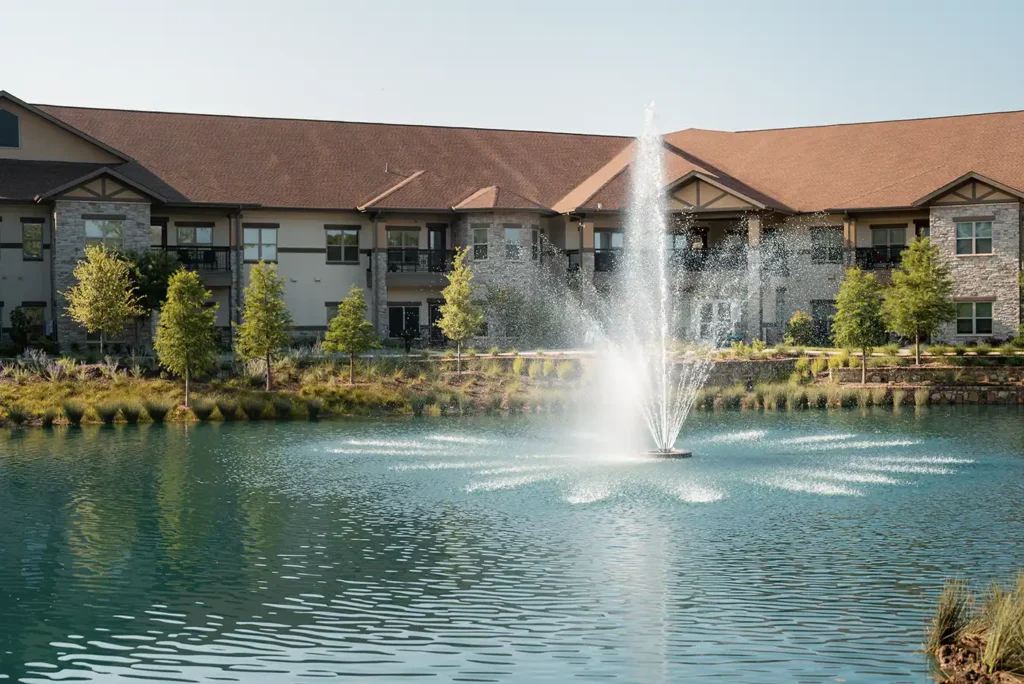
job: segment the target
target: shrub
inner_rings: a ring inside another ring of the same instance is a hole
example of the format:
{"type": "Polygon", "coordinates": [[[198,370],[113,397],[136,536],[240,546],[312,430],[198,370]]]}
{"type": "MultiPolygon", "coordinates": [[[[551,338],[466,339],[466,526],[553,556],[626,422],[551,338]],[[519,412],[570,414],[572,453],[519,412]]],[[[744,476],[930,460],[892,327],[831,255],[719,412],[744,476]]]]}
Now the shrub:
{"type": "Polygon", "coordinates": [[[137,424],[142,413],[143,409],[140,403],[133,401],[129,401],[121,404],[120,409],[123,417],[128,424],[137,424]]]}
{"type": "Polygon", "coordinates": [[[93,406],[94,411],[104,425],[109,425],[113,424],[120,410],[120,405],[115,403],[105,402],[93,406]]]}
{"type": "Polygon", "coordinates": [[[489,348],[488,353],[489,354],[493,356],[501,353],[501,350],[499,346],[493,346],[489,348]]]}
{"type": "Polygon", "coordinates": [[[261,420],[264,416],[267,407],[267,403],[262,397],[248,396],[241,400],[241,407],[246,416],[250,421],[261,420]]]}
{"type": "Polygon", "coordinates": [[[191,403],[191,411],[199,421],[208,421],[216,407],[215,402],[206,398],[196,398],[191,403]]]}
{"type": "Polygon", "coordinates": [[[907,392],[906,390],[893,390],[892,397],[892,404],[895,409],[901,406],[906,402],[907,392]]]}
{"type": "Polygon", "coordinates": [[[759,354],[766,349],[766,345],[765,341],[759,338],[755,338],[751,344],[751,348],[754,353],[759,354]]]}
{"type": "Polygon", "coordinates": [[[273,396],[272,401],[276,419],[287,419],[291,416],[292,403],[291,398],[286,395],[278,394],[273,396]]]}
{"type": "Polygon", "coordinates": [[[535,359],[530,361],[528,365],[528,376],[531,378],[536,378],[541,376],[543,367],[543,362],[539,359],[535,359]]]}
{"type": "Polygon", "coordinates": [[[828,366],[828,360],[821,357],[817,357],[810,363],[810,371],[813,376],[817,376],[826,370],[828,366]]]}
{"type": "Polygon", "coordinates": [[[1011,356],[1015,355],[1017,348],[1013,343],[1008,342],[999,346],[997,350],[1001,355],[1006,356],[1011,356]]]}
{"type": "Polygon", "coordinates": [[[879,349],[880,351],[889,356],[893,356],[898,355],[900,349],[900,345],[895,343],[888,343],[883,345],[879,349]]]}
{"type": "Polygon", "coordinates": [[[575,365],[570,361],[562,361],[557,364],[556,370],[556,374],[559,379],[564,381],[572,378],[575,374],[575,365]]]}
{"type": "Polygon", "coordinates": [[[12,404],[6,408],[7,416],[7,420],[16,427],[19,427],[27,423],[31,416],[30,412],[24,407],[19,404],[12,404]]]}
{"type": "Polygon", "coordinates": [[[785,342],[790,345],[809,346],[813,345],[815,341],[813,318],[807,313],[802,311],[796,311],[790,318],[785,327],[785,342]]]}
{"type": "Polygon", "coordinates": [[[827,362],[829,370],[834,370],[843,368],[849,361],[848,353],[845,359],[842,355],[830,355],[827,362]]]}
{"type": "Polygon", "coordinates": [[[443,415],[443,411],[441,406],[435,403],[431,403],[424,407],[424,415],[431,417],[439,417],[443,415]]]}
{"type": "Polygon", "coordinates": [[[545,377],[550,377],[555,375],[556,369],[556,362],[552,359],[548,358],[543,361],[542,372],[545,377]]]}
{"type": "Polygon", "coordinates": [[[927,354],[935,356],[943,356],[952,352],[953,348],[949,345],[936,343],[928,346],[925,350],[927,354]]]}
{"type": "Polygon", "coordinates": [[[929,404],[930,396],[930,391],[925,388],[922,388],[915,390],[914,399],[915,406],[920,407],[926,406],[929,404]]]}
{"type": "Polygon", "coordinates": [[[527,366],[527,362],[525,358],[517,356],[513,361],[512,366],[512,373],[515,375],[523,375],[525,370],[527,366]]]}
{"type": "Polygon", "coordinates": [[[306,401],[307,418],[311,421],[317,420],[322,409],[323,403],[319,398],[311,398],[306,401]]]}
{"type": "Polygon", "coordinates": [[[934,652],[942,646],[955,643],[963,633],[967,626],[970,612],[970,601],[965,582],[961,580],[947,580],[944,585],[939,597],[937,608],[930,627],[927,646],[930,652],[934,652]]]}
{"type": "Polygon", "coordinates": [[[231,421],[236,419],[238,415],[239,404],[237,400],[233,398],[225,396],[218,396],[215,400],[216,406],[223,420],[227,421],[231,421]]]}
{"type": "Polygon", "coordinates": [[[809,371],[810,367],[810,360],[807,356],[802,356],[796,360],[794,366],[795,370],[801,373],[809,371]]]}
{"type": "Polygon", "coordinates": [[[863,388],[856,391],[856,400],[858,407],[865,408],[870,406],[872,401],[872,391],[866,388],[863,388]]]}
{"type": "Polygon", "coordinates": [[[174,406],[173,402],[163,399],[151,399],[143,402],[144,408],[152,423],[163,423],[167,415],[174,406]]]}
{"type": "Polygon", "coordinates": [[[967,351],[967,345],[959,344],[953,347],[953,353],[957,356],[963,356],[967,351]]]}
{"type": "Polygon", "coordinates": [[[871,402],[873,406],[882,406],[886,404],[888,397],[887,388],[883,386],[871,389],[871,402]]]}
{"type": "Polygon", "coordinates": [[[786,396],[786,404],[790,410],[805,409],[808,407],[808,399],[806,391],[800,387],[794,387],[787,391],[786,396]]]}
{"type": "Polygon", "coordinates": [[[976,355],[980,357],[988,356],[992,353],[993,349],[992,345],[985,343],[979,343],[974,349],[976,355]]]}

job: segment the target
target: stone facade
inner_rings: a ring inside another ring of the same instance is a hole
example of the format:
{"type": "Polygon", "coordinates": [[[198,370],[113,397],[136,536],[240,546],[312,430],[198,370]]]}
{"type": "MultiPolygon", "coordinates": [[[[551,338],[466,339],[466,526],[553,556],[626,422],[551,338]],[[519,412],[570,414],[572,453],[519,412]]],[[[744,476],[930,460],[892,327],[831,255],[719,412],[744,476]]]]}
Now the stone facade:
{"type": "Polygon", "coordinates": [[[942,341],[963,342],[991,337],[1008,339],[1017,335],[1020,319],[1020,288],[1018,282],[1020,267],[1020,205],[1016,203],[993,203],[972,205],[932,206],[930,213],[931,240],[949,260],[954,284],[954,299],[958,301],[991,301],[993,305],[993,329],[991,335],[957,335],[955,323],[944,326],[939,336],[942,341]],[[992,253],[984,255],[956,255],[956,224],[959,219],[992,220],[992,253]]]}
{"type": "MultiPolygon", "coordinates": [[[[62,294],[75,285],[74,270],[79,261],[85,257],[85,223],[88,217],[109,217],[123,220],[123,251],[144,251],[150,248],[150,205],[146,203],[96,202],[63,199],[55,201],[54,210],[53,243],[53,279],[55,291],[57,338],[63,351],[67,351],[74,345],[84,348],[87,342],[87,331],[66,316],[67,298],[62,294]]],[[[151,347],[151,326],[146,323],[138,326],[139,334],[137,340],[133,329],[126,329],[124,339],[142,348],[151,347]]]]}

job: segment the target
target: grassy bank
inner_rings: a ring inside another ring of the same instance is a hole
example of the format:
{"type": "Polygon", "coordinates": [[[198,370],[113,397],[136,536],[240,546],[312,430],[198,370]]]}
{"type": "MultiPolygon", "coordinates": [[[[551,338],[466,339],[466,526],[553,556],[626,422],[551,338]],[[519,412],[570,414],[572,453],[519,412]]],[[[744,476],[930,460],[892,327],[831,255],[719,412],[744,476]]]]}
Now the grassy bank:
{"type": "Polygon", "coordinates": [[[561,411],[579,390],[584,374],[580,361],[547,357],[471,357],[465,361],[466,370],[457,374],[448,359],[391,358],[359,363],[355,384],[348,384],[348,363],[331,360],[304,361],[287,357],[273,366],[275,392],[261,391],[264,374],[259,367],[229,365],[193,384],[192,407],[185,409],[182,384],[153,369],[136,366],[126,368],[114,363],[85,365],[63,360],[21,361],[4,367],[0,374],[0,421],[9,426],[153,421],[299,419],[314,419],[325,416],[417,415],[457,415],[494,412],[561,411]]]}
{"type": "Polygon", "coordinates": [[[927,649],[936,658],[948,682],[1011,683],[1024,682],[1024,570],[1012,586],[994,585],[981,596],[973,595],[962,580],[947,581],[940,595],[929,634],[927,649]]]}

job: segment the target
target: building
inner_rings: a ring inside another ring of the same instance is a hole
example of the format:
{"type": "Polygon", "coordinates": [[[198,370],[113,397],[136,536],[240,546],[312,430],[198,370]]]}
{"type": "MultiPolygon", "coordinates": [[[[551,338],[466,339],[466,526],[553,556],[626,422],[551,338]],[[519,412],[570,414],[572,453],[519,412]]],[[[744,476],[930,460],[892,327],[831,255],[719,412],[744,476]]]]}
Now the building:
{"type": "MultiPolygon", "coordinates": [[[[613,136],[203,115],[32,105],[0,90],[0,325],[9,329],[11,310],[20,306],[67,350],[91,344],[85,331],[62,315],[73,269],[88,243],[104,243],[123,250],[168,249],[201,274],[219,306],[217,324],[227,332],[237,316],[249,265],[261,259],[278,262],[297,334],[324,331],[338,301],[354,283],[366,289],[370,318],[381,335],[430,338],[452,249],[465,246],[483,283],[520,278],[539,262],[600,285],[629,241],[622,231],[633,140],[613,136]]],[[[752,272],[746,296],[695,301],[697,320],[726,317],[738,336],[776,339],[794,310],[811,312],[825,333],[844,266],[858,264],[887,277],[913,235],[930,235],[952,262],[959,319],[942,333],[950,341],[1014,336],[1020,323],[1021,217],[1024,171],[1016,153],[1024,143],[1024,111],[915,120],[739,132],[688,129],[665,135],[665,187],[673,217],[674,268],[697,274],[710,259],[752,272]],[[737,240],[752,248],[727,254],[737,240]]]]}

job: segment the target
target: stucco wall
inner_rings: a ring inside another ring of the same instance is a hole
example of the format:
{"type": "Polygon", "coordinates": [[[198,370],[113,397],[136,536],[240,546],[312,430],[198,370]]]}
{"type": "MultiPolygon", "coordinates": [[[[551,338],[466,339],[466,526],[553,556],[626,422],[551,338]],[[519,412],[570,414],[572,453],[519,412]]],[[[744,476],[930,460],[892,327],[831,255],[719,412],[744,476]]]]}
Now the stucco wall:
{"type": "Polygon", "coordinates": [[[50,218],[46,207],[38,205],[0,205],[0,300],[3,304],[0,313],[0,327],[7,329],[10,324],[10,312],[24,302],[47,301],[46,319],[52,319],[53,314],[49,307],[50,295],[50,218]],[[43,261],[24,261],[22,250],[22,218],[43,219],[43,261]]]}
{"type": "Polygon", "coordinates": [[[16,148],[0,147],[0,159],[37,160],[112,163],[124,163],[121,159],[84,139],[7,100],[0,100],[0,107],[19,117],[20,131],[20,146],[16,148]]]}

